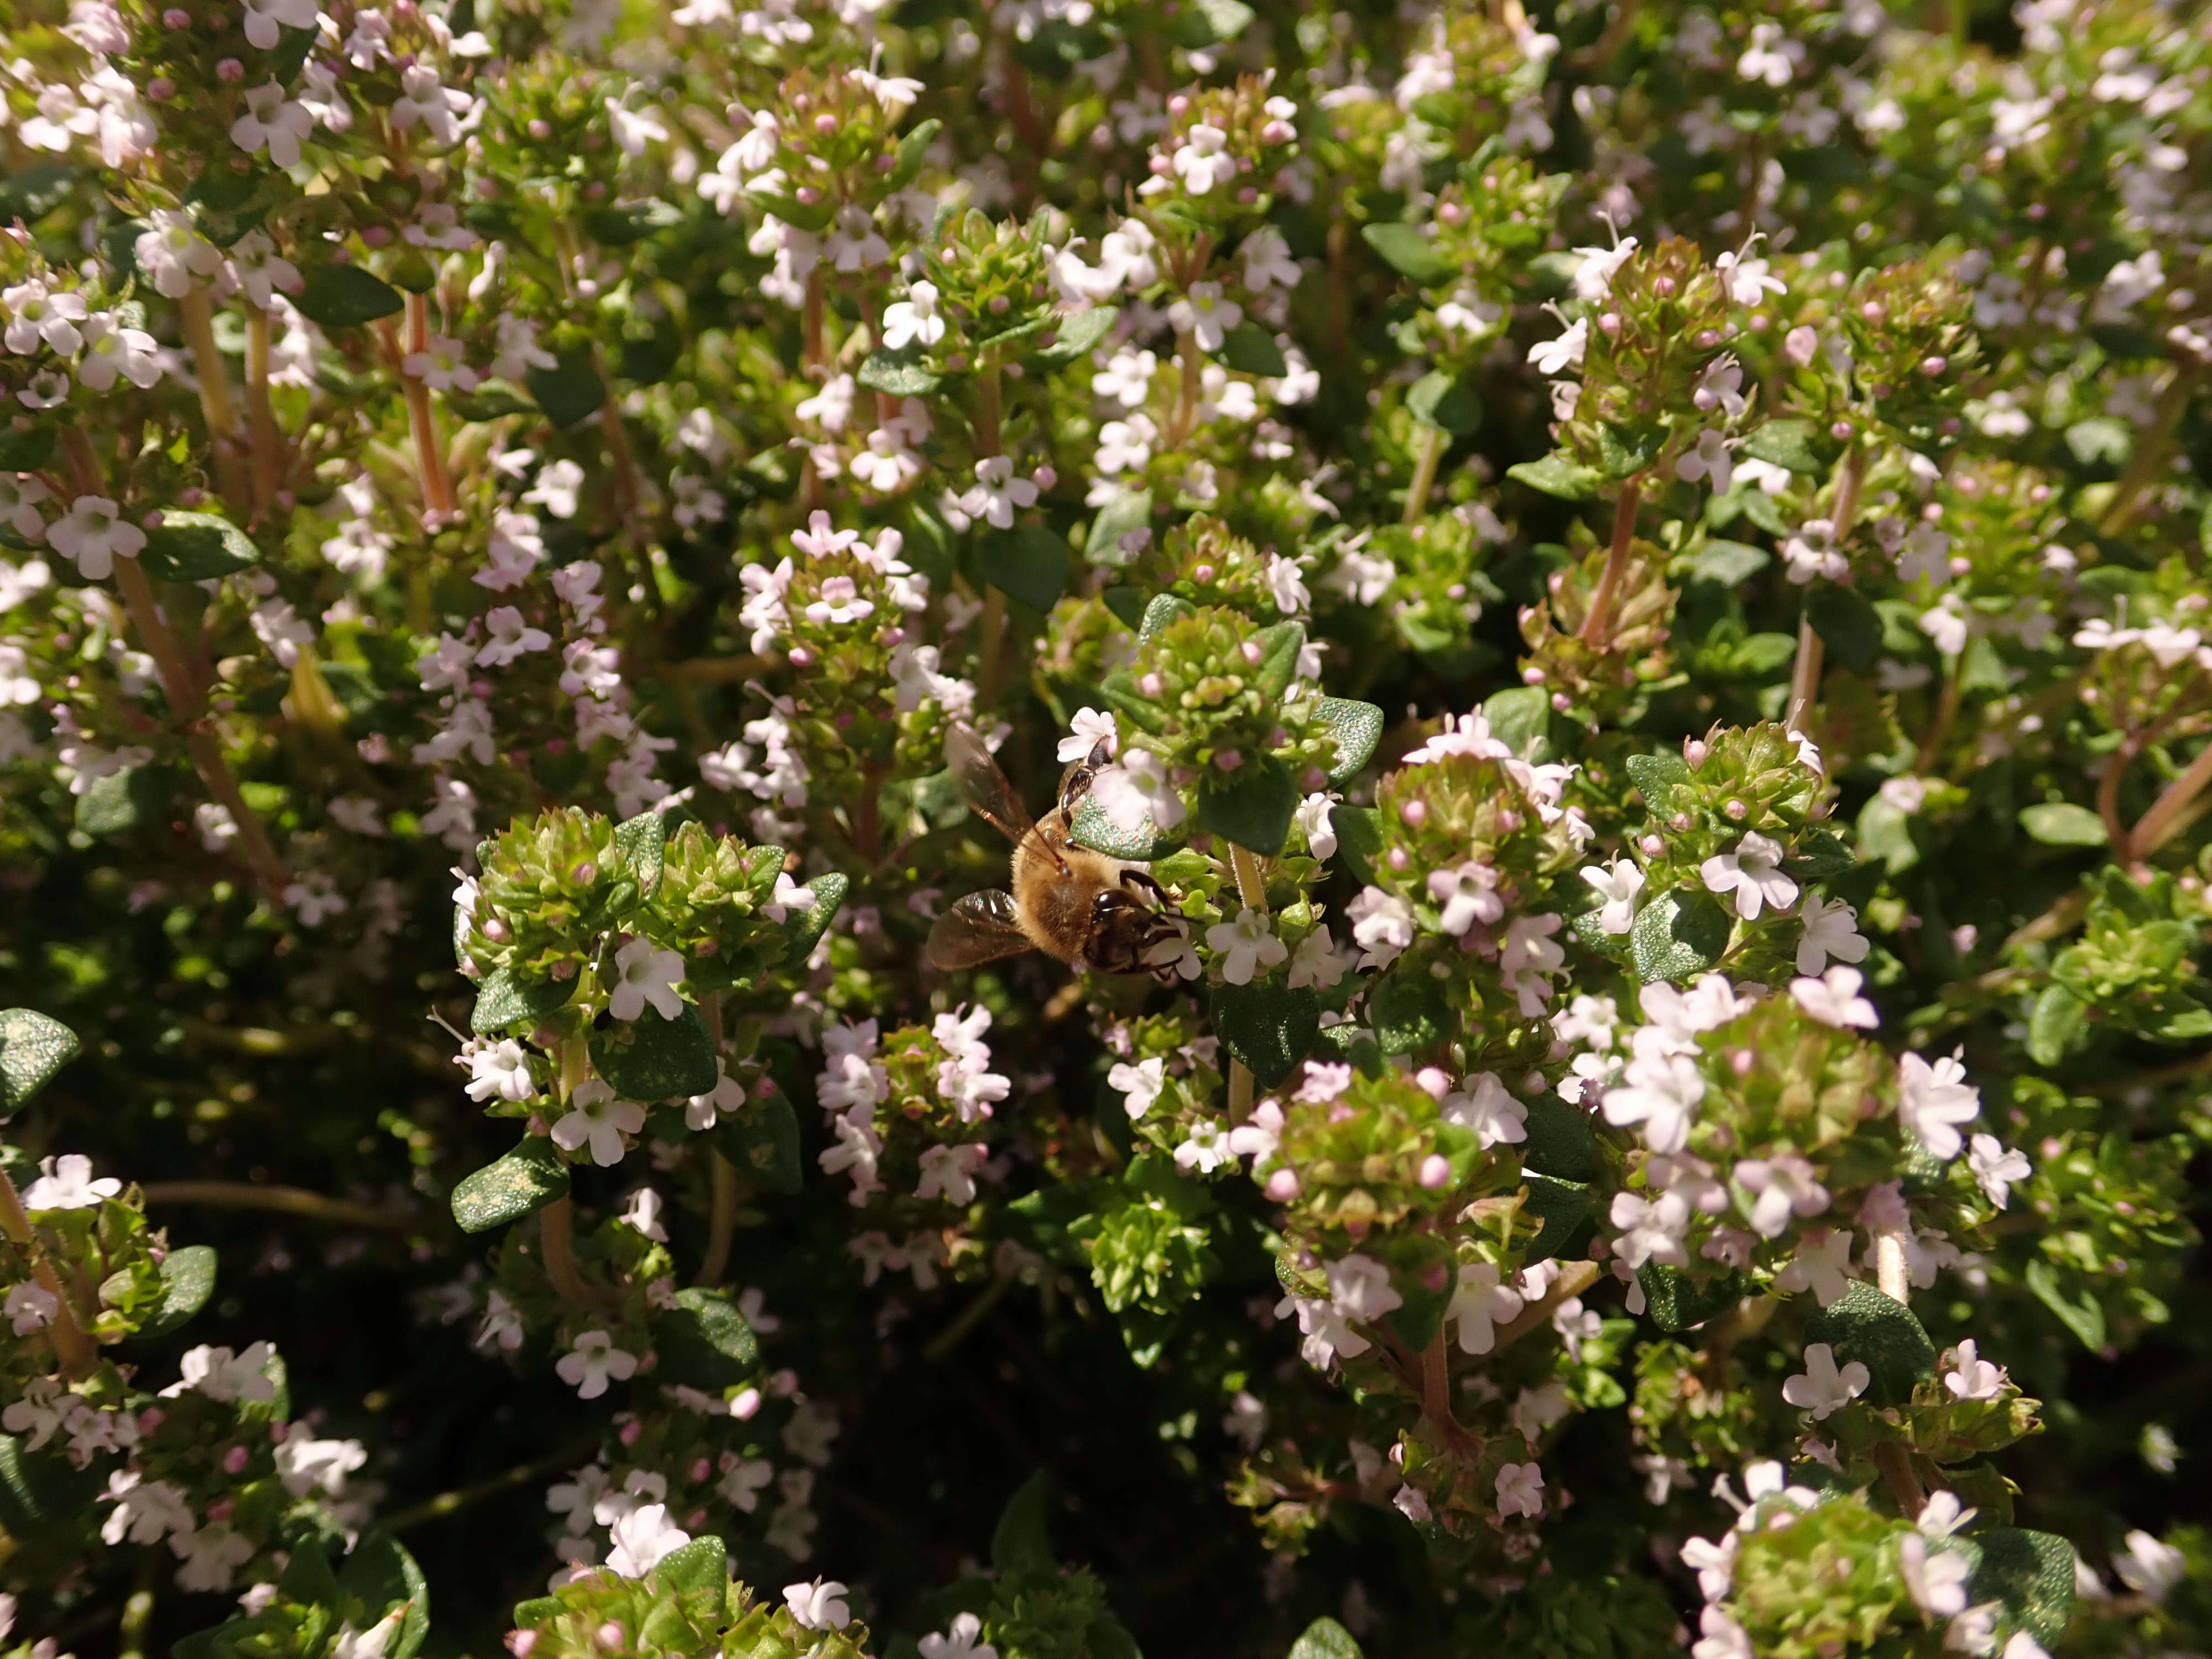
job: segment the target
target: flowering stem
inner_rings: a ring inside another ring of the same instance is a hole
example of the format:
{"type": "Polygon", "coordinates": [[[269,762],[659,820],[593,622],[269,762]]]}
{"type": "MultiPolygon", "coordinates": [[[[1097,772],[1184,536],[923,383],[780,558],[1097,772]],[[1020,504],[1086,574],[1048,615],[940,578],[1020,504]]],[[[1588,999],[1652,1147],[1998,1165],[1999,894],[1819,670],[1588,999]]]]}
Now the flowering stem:
{"type": "Polygon", "coordinates": [[[2212,783],[2212,742],[2208,744],[2185,770],[2166,787],[2132,831],[2114,845],[2124,862],[2143,859],[2156,851],[2181,827],[2184,813],[2198,794],[2212,783]]]}
{"type": "Polygon", "coordinates": [[[1927,1502],[1926,1494],[1912,1467],[1909,1453],[1904,1446],[1893,1442],[1882,1442],[1873,1446],[1870,1455],[1881,1474],[1902,1514],[1909,1518],[1917,1517],[1927,1502]]]}
{"type": "MultiPolygon", "coordinates": [[[[1237,889],[1241,906],[1264,918],[1268,913],[1265,881],[1255,854],[1231,841],[1229,844],[1231,865],[1237,889]]],[[[1247,1066],[1232,1058],[1229,1076],[1229,1115],[1231,1125],[1241,1125],[1250,1118],[1254,1103],[1255,1081],[1247,1066]]]]}
{"type": "Polygon", "coordinates": [[[1538,1302],[1524,1305],[1522,1312],[1508,1322],[1496,1328],[1492,1353],[1498,1352],[1535,1327],[1549,1322],[1554,1310],[1563,1303],[1579,1296],[1598,1279],[1601,1271],[1595,1263],[1586,1260],[1568,1263],[1561,1270],[1547,1295],[1538,1302]]]}
{"type": "Polygon", "coordinates": [[[2130,835],[2118,814],[2118,793],[2125,774],[2142,746],[2141,732],[2130,732],[2106,760],[2098,784],[2096,805],[2116,860],[2124,866],[2132,862],[2130,835]]]}
{"type": "Polygon", "coordinates": [[[979,368],[975,381],[975,415],[974,427],[974,446],[977,460],[996,457],[1002,453],[1002,416],[1000,370],[995,361],[979,368]]]}
{"type": "Polygon", "coordinates": [[[562,1299],[574,1308],[591,1308],[596,1300],[581,1277],[573,1250],[573,1210],[570,1198],[565,1194],[539,1210],[541,1246],[548,1279],[562,1299]]]}
{"type": "Polygon", "coordinates": [[[2189,365],[2177,363],[2174,374],[2161,394],[2151,423],[2136,447],[2099,525],[2100,534],[2117,537],[2130,526],[2147,492],[2170,465],[2173,441],[2195,390],[2196,374],[2189,365]]]}
{"type": "Polygon", "coordinates": [[[1612,614],[1620,587],[1625,579],[1632,545],[1643,476],[1638,473],[1624,482],[1618,499],[1610,547],[1600,583],[1578,635],[1581,643],[1601,649],[1609,640],[1612,614]]]}
{"type": "Polygon", "coordinates": [[[1875,1251],[1877,1283],[1883,1294],[1903,1305],[1910,1301],[1910,1284],[1903,1234],[1895,1228],[1884,1228],[1875,1233],[1875,1251]]]}
{"type": "MultiPolygon", "coordinates": [[[[710,1287],[719,1283],[726,1271],[733,1233],[738,1196],[738,1170],[719,1150],[709,1150],[710,1202],[708,1239],[696,1284],[710,1287]]],[[[721,993],[702,993],[698,1004],[714,1053],[720,1057],[723,1037],[721,993]]]]}
{"type": "Polygon", "coordinates": [[[1176,337],[1176,350],[1180,373],[1176,403],[1170,419],[1165,447],[1177,449],[1187,441],[1195,423],[1202,387],[1203,362],[1194,329],[1180,330],[1176,337]]]}
{"type": "Polygon", "coordinates": [[[412,1237],[427,1231],[416,1213],[334,1198],[302,1188],[226,1181],[188,1181],[142,1184],[140,1191],[146,1206],[183,1205],[274,1212],[337,1224],[394,1231],[412,1237]]]}
{"type": "MultiPolygon", "coordinates": [[[[117,558],[112,574],[141,643],[155,661],[173,720],[181,729],[188,752],[210,794],[230,815],[247,860],[272,898],[279,898],[291,878],[256,815],[246,804],[213,732],[202,723],[203,694],[166,623],[137,557],[117,558]]],[[[75,489],[97,495],[103,489],[98,460],[82,427],[71,426],[64,434],[64,459],[75,489]]]]}
{"type": "Polygon", "coordinates": [[[1942,743],[1948,737],[1961,708],[1967,657],[1963,648],[1944,684],[1932,725],[1916,757],[1915,772],[1922,776],[1929,775],[1942,743]]]}
{"type": "Polygon", "coordinates": [[[1424,424],[1415,458],[1415,468],[1407,496],[1401,523],[1409,527],[1421,521],[1446,444],[1446,435],[1442,428],[1424,424]]]}
{"type": "Polygon", "coordinates": [[[967,1305],[923,1350],[923,1358],[931,1363],[940,1361],[955,1348],[1008,1292],[1017,1281],[1011,1273],[997,1277],[967,1305]]]}
{"type": "Polygon", "coordinates": [[[68,1291],[40,1243],[10,1178],[0,1173],[0,1232],[27,1256],[38,1283],[55,1299],[55,1308],[46,1332],[59,1361],[71,1379],[80,1381],[90,1376],[98,1365],[96,1349],[80,1325],[68,1291]]]}
{"type": "Polygon", "coordinates": [[[389,360],[398,374],[416,451],[422,501],[426,513],[445,515],[455,511],[456,501],[437,430],[429,389],[424,379],[407,374],[401,366],[406,355],[428,351],[428,297],[411,294],[405,296],[406,340],[404,349],[396,327],[387,320],[379,324],[389,360]]]}
{"type": "Polygon", "coordinates": [[[252,497],[236,447],[238,422],[223,360],[215,337],[209,291],[195,286],[179,301],[183,334],[192,358],[204,416],[209,429],[218,485],[223,496],[241,512],[252,497]]]}
{"type": "Polygon", "coordinates": [[[393,1534],[446,1517],[477,1503],[525,1485],[589,1456],[599,1448],[599,1437],[595,1435],[527,1463],[517,1466],[472,1485],[450,1490],[394,1514],[383,1522],[384,1529],[393,1534]]]}
{"type": "MultiPolygon", "coordinates": [[[[1784,729],[1803,732],[1815,702],[1824,660],[1824,642],[1813,626],[1808,613],[1802,613],[1797,647],[1784,729]]],[[[1832,546],[1840,547],[1849,535],[1856,517],[1868,462],[1868,453],[1854,440],[1839,470],[1836,495],[1832,508],[1832,546]]]]}
{"type": "Polygon", "coordinates": [[[268,313],[250,302],[245,307],[247,322],[246,377],[252,445],[253,503],[257,518],[268,513],[273,507],[282,476],[282,445],[275,416],[270,382],[270,329],[268,313]]]}

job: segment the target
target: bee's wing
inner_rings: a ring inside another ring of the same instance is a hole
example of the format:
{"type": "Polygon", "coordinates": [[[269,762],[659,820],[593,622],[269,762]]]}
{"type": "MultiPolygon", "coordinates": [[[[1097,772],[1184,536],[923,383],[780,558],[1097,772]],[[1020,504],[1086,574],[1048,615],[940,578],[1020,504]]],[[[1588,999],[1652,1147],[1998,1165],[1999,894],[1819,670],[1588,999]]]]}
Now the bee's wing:
{"type": "MultiPolygon", "coordinates": [[[[973,811],[994,825],[1017,848],[1037,835],[1034,820],[978,734],[966,726],[956,725],[949,729],[945,744],[945,757],[962,794],[973,811]]],[[[1053,854],[1054,863],[1063,862],[1053,854]]]]}
{"type": "Polygon", "coordinates": [[[1018,924],[1012,896],[1004,890],[988,890],[965,895],[934,922],[927,944],[927,958],[937,969],[951,971],[971,968],[1035,948],[1018,924]]]}

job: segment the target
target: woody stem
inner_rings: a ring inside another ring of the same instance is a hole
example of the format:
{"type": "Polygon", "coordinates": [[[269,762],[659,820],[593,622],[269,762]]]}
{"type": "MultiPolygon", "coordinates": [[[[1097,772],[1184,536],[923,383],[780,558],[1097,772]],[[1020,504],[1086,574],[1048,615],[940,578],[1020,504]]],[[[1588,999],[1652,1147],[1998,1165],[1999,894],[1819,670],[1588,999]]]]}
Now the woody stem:
{"type": "MultiPolygon", "coordinates": [[[[1268,914],[1265,882],[1256,854],[1233,842],[1229,843],[1230,860],[1241,907],[1265,918],[1268,914]]],[[[1243,1062],[1232,1059],[1229,1077],[1229,1110],[1231,1124],[1240,1124],[1249,1119],[1254,1103],[1255,1079],[1243,1062]]]]}
{"type": "MultiPolygon", "coordinates": [[[[1797,654],[1793,672],[1785,724],[1787,731],[1803,732],[1815,702],[1824,659],[1824,644],[1808,612],[1801,614],[1797,654]]],[[[1832,508],[1832,546],[1841,548],[1855,521],[1868,462],[1867,452],[1854,441],[1839,470],[1835,501],[1832,508]]]]}
{"type": "Polygon", "coordinates": [[[246,474],[236,446],[238,421],[222,356],[215,337],[211,301],[208,290],[196,286],[179,300],[182,331],[191,357],[220,491],[234,509],[244,512],[252,499],[246,474]]]}
{"type": "Polygon", "coordinates": [[[0,1231],[29,1258],[36,1281],[55,1299],[55,1308],[46,1331],[64,1370],[74,1381],[88,1378],[98,1366],[96,1350],[76,1320],[76,1311],[64,1285],[38,1242],[32,1224],[9,1177],[0,1172],[0,1231]]]}
{"type": "Polygon", "coordinates": [[[1614,605],[1631,556],[1643,477],[1638,473],[1625,480],[1616,503],[1616,511],[1607,563],[1578,635],[1582,644],[1601,649],[1609,641],[1614,605]]]}

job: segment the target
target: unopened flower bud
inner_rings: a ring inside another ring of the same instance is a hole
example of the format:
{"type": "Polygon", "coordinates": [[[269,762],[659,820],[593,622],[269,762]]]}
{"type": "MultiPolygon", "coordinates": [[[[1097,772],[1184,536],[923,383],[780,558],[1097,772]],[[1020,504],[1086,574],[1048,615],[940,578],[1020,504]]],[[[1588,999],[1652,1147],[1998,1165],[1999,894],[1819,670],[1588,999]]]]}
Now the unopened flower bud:
{"type": "Polygon", "coordinates": [[[1931,378],[1942,375],[1948,368],[1948,359],[1941,355],[1931,355],[1921,360],[1918,368],[1922,374],[1931,378]]]}
{"type": "Polygon", "coordinates": [[[515,1629],[508,1631],[504,1638],[504,1644],[514,1659],[528,1659],[538,1642],[538,1633],[535,1631],[515,1629]]]}
{"type": "Polygon", "coordinates": [[[1701,739],[1692,738],[1686,741],[1683,747],[1683,757],[1686,765],[1694,769],[1702,766],[1710,756],[1710,747],[1701,739]]]}
{"type": "Polygon", "coordinates": [[[1423,799],[1416,799],[1407,802],[1401,807],[1401,817],[1409,828],[1419,829],[1425,823],[1428,816],[1428,806],[1423,799]]]}
{"type": "Polygon", "coordinates": [[[242,1474],[250,1462],[250,1454],[244,1445],[234,1445],[228,1449],[222,1461],[222,1467],[226,1474],[234,1476],[242,1474]]]}
{"type": "Polygon", "coordinates": [[[599,1626],[594,1637],[600,1646],[611,1652],[619,1651],[626,1646],[626,1633],[619,1621],[609,1620],[599,1626]]]}
{"type": "MultiPolygon", "coordinates": [[[[1426,1190],[1440,1190],[1449,1183],[1451,1175],[1449,1161],[1440,1154],[1431,1154],[1424,1160],[1419,1173],[1419,1184],[1426,1190]]],[[[1431,1288],[1440,1290],[1443,1287],[1439,1284],[1431,1288]]]]}
{"type": "Polygon", "coordinates": [[[1156,671],[1147,672],[1138,682],[1139,690],[1147,697],[1158,698],[1164,693],[1164,684],[1161,676],[1156,671]]]}
{"type": "Polygon", "coordinates": [[[1406,850],[1401,848],[1393,848],[1387,855],[1386,861],[1394,872],[1401,873],[1410,866],[1411,860],[1406,850]]]}
{"type": "Polygon", "coordinates": [[[1571,700],[1565,692],[1554,692],[1550,700],[1551,706],[1555,712],[1565,714],[1572,707],[1571,700]]]}
{"type": "Polygon", "coordinates": [[[245,70],[241,61],[234,58],[226,58],[218,61],[215,70],[218,78],[223,82],[235,83],[244,79],[245,70]]]}
{"type": "Polygon", "coordinates": [[[1732,799],[1725,803],[1723,811],[1731,820],[1741,821],[1748,816],[1749,807],[1741,799],[1732,799]]]}
{"type": "Polygon", "coordinates": [[[1217,574],[1215,568],[1209,562],[1201,562],[1193,568],[1192,575],[1194,580],[1200,585],[1210,584],[1214,580],[1217,574]]]}
{"type": "Polygon", "coordinates": [[[1638,846],[1646,857],[1655,859],[1663,856],[1666,850],[1665,842],[1655,834],[1647,833],[1641,838],[1638,846]]]}
{"type": "Polygon", "coordinates": [[[1673,277],[1662,275],[1656,278],[1652,285],[1653,292],[1659,297],[1664,299],[1672,298],[1677,291],[1677,284],[1673,277]]]}
{"type": "Polygon", "coordinates": [[[1238,750],[1233,748],[1219,750],[1214,758],[1217,769],[1225,773],[1237,770],[1243,763],[1243,757],[1238,750]]]}
{"type": "Polygon", "coordinates": [[[1619,313],[1609,311],[1601,314],[1598,319],[1600,331],[1611,338],[1618,336],[1623,325],[1621,318],[1619,313]]]}

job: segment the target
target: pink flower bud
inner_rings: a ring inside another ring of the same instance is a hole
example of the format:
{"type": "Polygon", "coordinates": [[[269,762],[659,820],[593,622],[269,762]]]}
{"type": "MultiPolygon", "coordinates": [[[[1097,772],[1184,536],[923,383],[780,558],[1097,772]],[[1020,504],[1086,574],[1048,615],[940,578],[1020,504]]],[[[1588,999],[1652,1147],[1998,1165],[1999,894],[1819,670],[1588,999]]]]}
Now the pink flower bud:
{"type": "Polygon", "coordinates": [[[1941,354],[1929,356],[1922,360],[1917,367],[1923,374],[1931,378],[1941,376],[1948,368],[1948,358],[1941,354]]]}
{"type": "Polygon", "coordinates": [[[1747,817],[1749,809],[1747,804],[1740,799],[1731,799],[1724,804],[1723,811],[1731,819],[1740,822],[1747,817]]]}
{"type": "Polygon", "coordinates": [[[702,1457],[694,1460],[689,1479],[694,1483],[702,1482],[709,1478],[713,1466],[708,1459],[702,1457]]]}
{"type": "Polygon", "coordinates": [[[222,1467],[226,1474],[234,1476],[243,1473],[250,1461],[250,1452],[242,1445],[233,1445],[225,1454],[222,1461],[222,1467]]]}
{"type": "Polygon", "coordinates": [[[140,1413],[137,1419],[137,1426],[142,1437],[152,1436],[166,1420],[166,1413],[157,1406],[148,1408],[140,1413]]]}
{"type": "Polygon", "coordinates": [[[1191,103],[1187,94],[1176,93],[1168,101],[1166,106],[1168,113],[1172,117],[1179,117],[1188,112],[1191,103]]]}
{"type": "MultiPolygon", "coordinates": [[[[1451,1173],[1449,1160],[1440,1154],[1431,1154],[1422,1164],[1418,1176],[1420,1186],[1430,1191],[1440,1190],[1450,1182],[1451,1173]]],[[[1435,1285],[1431,1289],[1443,1289],[1442,1285],[1435,1285]]],[[[1437,1270],[1441,1272],[1441,1263],[1437,1270]]]]}
{"type": "Polygon", "coordinates": [[[627,1645],[626,1632],[619,1621],[609,1620],[598,1627],[595,1637],[599,1644],[611,1653],[620,1651],[627,1645]]]}
{"type": "Polygon", "coordinates": [[[1449,1074],[1438,1066],[1424,1066],[1415,1075],[1413,1081],[1434,1100],[1441,1101],[1450,1091],[1451,1081],[1449,1074]]]}
{"type": "Polygon", "coordinates": [[[218,78],[223,82],[234,83],[243,80],[245,72],[243,64],[236,58],[226,58],[218,61],[216,67],[218,78]]]}
{"type": "Polygon", "coordinates": [[[1701,739],[1692,738],[1686,741],[1683,747],[1683,757],[1686,763],[1693,769],[1701,767],[1709,757],[1711,752],[1708,745],[1701,739]]]}
{"type": "Polygon", "coordinates": [[[386,226],[373,224],[363,228],[361,233],[362,240],[371,248],[380,248],[389,246],[392,239],[392,231],[386,226]]]}
{"type": "Polygon", "coordinates": [[[1832,438],[1840,441],[1850,440],[1855,434],[1855,428],[1852,422],[1842,420],[1832,422],[1830,430],[1832,438]]]}
{"type": "Polygon", "coordinates": [[[532,118],[527,125],[526,131],[532,139],[540,142],[544,142],[551,137],[553,130],[550,123],[541,118],[532,118]]]}
{"type": "Polygon", "coordinates": [[[1551,705],[1554,711],[1563,714],[1566,713],[1571,707],[1571,700],[1565,692],[1554,692],[1550,699],[1551,705]]]}
{"type": "Polygon", "coordinates": [[[1638,844],[1641,851],[1649,858],[1656,859],[1665,855],[1666,845],[1662,839],[1655,834],[1647,834],[1641,838],[1638,844]]]}
{"type": "Polygon", "coordinates": [[[1418,798],[1405,803],[1401,809],[1401,817],[1409,828],[1419,829],[1425,823],[1429,810],[1426,802],[1418,798]]]}
{"type": "Polygon", "coordinates": [[[1533,686],[1540,685],[1545,683],[1547,677],[1546,672],[1541,667],[1532,665],[1522,670],[1522,678],[1525,684],[1533,686]]]}
{"type": "Polygon", "coordinates": [[[643,1425],[637,1419],[632,1418],[623,1424],[617,1437],[621,1443],[626,1448],[633,1447],[641,1435],[643,1425]]]}
{"type": "Polygon", "coordinates": [[[1031,474],[1031,480],[1041,491],[1048,491],[1056,486],[1058,477],[1056,470],[1048,465],[1040,465],[1031,474]]]}
{"type": "Polygon", "coordinates": [[[1153,175],[1164,177],[1172,173],[1172,163],[1166,156],[1156,155],[1148,160],[1148,169],[1153,175]]]}
{"type": "Polygon", "coordinates": [[[1394,872],[1403,872],[1410,865],[1411,860],[1406,850],[1401,848],[1393,848],[1387,855],[1386,861],[1394,872]]]}
{"type": "Polygon", "coordinates": [[[749,1419],[758,1413],[763,1400],[758,1389],[749,1387],[744,1389],[732,1401],[728,1408],[731,1417],[742,1420],[749,1419]]]}
{"type": "Polygon", "coordinates": [[[150,100],[156,102],[166,101],[174,97],[177,90],[176,82],[166,76],[157,76],[147,85],[147,94],[150,100]]]}
{"type": "Polygon", "coordinates": [[[1672,298],[1677,291],[1677,284],[1673,277],[1662,275],[1655,279],[1652,286],[1654,293],[1661,299],[1672,298]]]}
{"type": "Polygon", "coordinates": [[[821,198],[821,192],[813,185],[801,185],[795,193],[796,198],[802,205],[811,206],[818,204],[821,198]]]}
{"type": "Polygon", "coordinates": [[[1288,1202],[1297,1198],[1301,1189],[1299,1179],[1294,1171],[1287,1168],[1276,1170],[1269,1177],[1265,1187],[1266,1196],[1276,1202],[1288,1202]]]}
{"type": "Polygon", "coordinates": [[[1598,319],[1600,331],[1610,337],[1618,337],[1624,323],[1619,313],[1609,311],[1601,314],[1598,319]]]}
{"type": "Polygon", "coordinates": [[[802,646],[794,646],[788,653],[790,662],[795,666],[804,668],[811,665],[814,660],[814,654],[808,647],[802,646]]]}
{"type": "Polygon", "coordinates": [[[171,29],[183,29],[190,27],[191,21],[190,14],[181,8],[171,7],[163,11],[161,20],[164,26],[171,29]]]}
{"type": "Polygon", "coordinates": [[[1248,665],[1256,666],[1263,660],[1264,653],[1257,640],[1247,640],[1240,645],[1240,653],[1248,665]]]}
{"type": "Polygon", "coordinates": [[[1164,695],[1164,684],[1160,675],[1156,672],[1149,672],[1141,678],[1138,683],[1139,690],[1147,697],[1158,698],[1164,695]]]}
{"type": "Polygon", "coordinates": [[[504,1645],[515,1659],[527,1659],[536,1646],[538,1638],[538,1632],[519,1629],[508,1631],[504,1639],[504,1645]]]}
{"type": "Polygon", "coordinates": [[[1193,568],[1192,575],[1194,580],[1201,585],[1212,584],[1217,574],[1216,568],[1211,563],[1202,562],[1193,568]]]}
{"type": "Polygon", "coordinates": [[[1215,757],[1215,766],[1223,772],[1232,772],[1239,769],[1244,762],[1240,750],[1231,748],[1218,751],[1215,757]]]}

